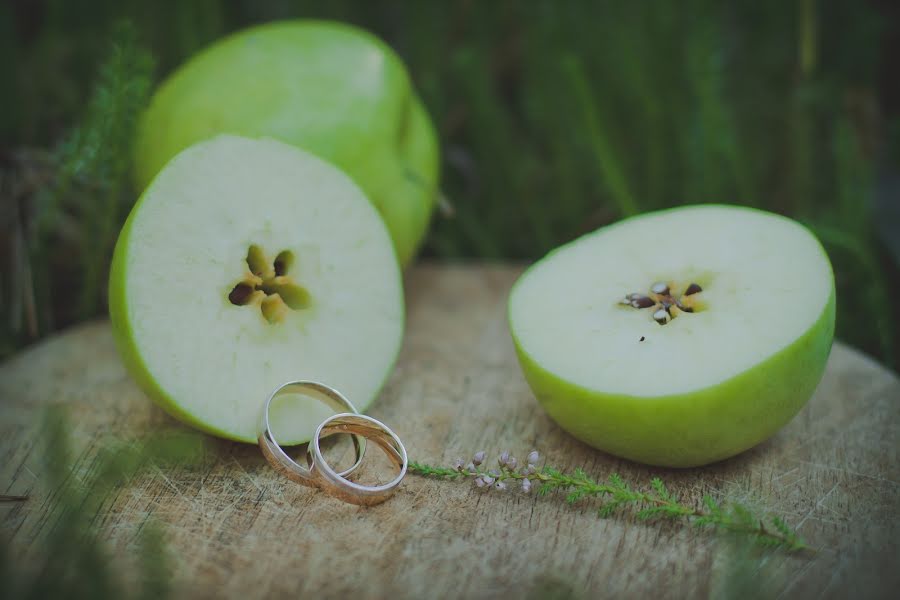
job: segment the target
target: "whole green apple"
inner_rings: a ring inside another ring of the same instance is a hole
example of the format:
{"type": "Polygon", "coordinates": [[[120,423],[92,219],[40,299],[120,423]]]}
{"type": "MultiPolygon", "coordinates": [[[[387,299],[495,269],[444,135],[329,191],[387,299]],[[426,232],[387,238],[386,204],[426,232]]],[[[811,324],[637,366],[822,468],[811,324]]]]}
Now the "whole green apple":
{"type": "Polygon", "coordinates": [[[399,262],[404,266],[411,260],[426,232],[437,197],[439,154],[435,131],[400,59],[384,42],[367,32],[345,24],[321,21],[284,21],[253,27],[221,39],[192,57],[161,84],[139,124],[135,160],[136,184],[142,191],[154,176],[177,153],[194,143],[224,132],[250,137],[270,137],[301,147],[339,166],[354,179],[381,213],[391,235],[399,262]]]}
{"type": "Polygon", "coordinates": [[[662,466],[685,467],[703,465],[733,456],[772,436],[804,406],[821,378],[832,343],[835,314],[834,280],[830,262],[818,241],[806,228],[784,217],[736,206],[703,205],[647,214],[603,228],[554,251],[523,274],[510,293],[509,314],[511,332],[525,377],[549,415],[574,436],[600,449],[636,461],[662,466]]]}

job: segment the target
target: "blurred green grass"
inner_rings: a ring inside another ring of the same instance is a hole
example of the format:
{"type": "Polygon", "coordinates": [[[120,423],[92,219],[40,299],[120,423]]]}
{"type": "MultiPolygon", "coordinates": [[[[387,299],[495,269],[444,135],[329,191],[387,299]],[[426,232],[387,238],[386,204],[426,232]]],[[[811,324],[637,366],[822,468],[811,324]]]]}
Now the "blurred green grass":
{"type": "MultiPolygon", "coordinates": [[[[194,2],[22,0],[0,5],[0,79],[7,88],[0,98],[2,277],[0,281],[0,353],[6,354],[59,327],[103,313],[106,268],[117,229],[135,198],[127,186],[129,130],[151,84],[211,40],[252,23],[287,17],[331,18],[352,22],[381,35],[404,57],[440,132],[444,154],[443,191],[455,209],[453,218],[437,218],[423,254],[443,259],[530,260],[579,235],[630,214],[687,203],[720,202],[747,204],[792,216],[808,224],[824,243],[835,266],[839,296],[838,336],[897,369],[898,322],[891,302],[900,289],[897,251],[900,156],[900,124],[887,61],[898,37],[897,10],[887,3],[860,3],[847,0],[634,2],[540,1],[382,1],[201,0],[194,2]]],[[[677,240],[662,241],[661,251],[677,251],[677,240]]]]}
{"type": "Polygon", "coordinates": [[[149,600],[169,597],[174,567],[161,524],[149,517],[139,526],[125,549],[112,553],[99,525],[99,516],[131,481],[158,469],[198,468],[208,454],[207,438],[196,432],[174,431],[151,432],[139,439],[108,437],[92,448],[80,448],[75,453],[71,414],[58,404],[46,410],[34,432],[36,442],[31,452],[41,476],[40,481],[25,497],[6,498],[18,506],[4,515],[10,528],[0,531],[0,598],[33,599],[63,598],[91,600],[137,598],[149,600]],[[32,503],[32,510],[43,510],[41,519],[26,526],[20,503],[32,503]],[[23,527],[30,530],[13,545],[11,539],[23,527]]]}

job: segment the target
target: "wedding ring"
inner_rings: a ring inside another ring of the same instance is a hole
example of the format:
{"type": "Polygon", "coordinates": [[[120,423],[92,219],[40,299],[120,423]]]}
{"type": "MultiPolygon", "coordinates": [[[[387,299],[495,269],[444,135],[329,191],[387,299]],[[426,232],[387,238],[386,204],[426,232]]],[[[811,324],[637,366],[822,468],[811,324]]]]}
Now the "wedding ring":
{"type": "MultiPolygon", "coordinates": [[[[271,393],[264,404],[258,431],[258,442],[263,454],[271,465],[279,472],[293,481],[310,486],[316,486],[316,478],[309,466],[299,464],[289,456],[278,443],[272,433],[269,420],[270,405],[275,398],[285,395],[298,394],[319,400],[340,414],[358,413],[352,403],[336,390],[322,383],[311,381],[295,381],[284,384],[271,393]]],[[[350,431],[353,442],[356,459],[351,467],[335,475],[342,478],[353,472],[361,463],[366,447],[365,437],[350,431]]],[[[307,451],[307,461],[311,467],[311,454],[307,451]]]]}
{"type": "Polygon", "coordinates": [[[408,463],[407,452],[397,435],[384,424],[374,418],[359,414],[343,413],[331,416],[320,424],[307,450],[312,462],[311,470],[318,486],[328,493],[346,502],[363,506],[371,506],[382,502],[392,495],[406,474],[408,463]],[[320,438],[338,433],[349,433],[365,438],[379,446],[398,470],[396,477],[385,485],[369,486],[350,481],[337,472],[327,463],[320,449],[320,438]]]}

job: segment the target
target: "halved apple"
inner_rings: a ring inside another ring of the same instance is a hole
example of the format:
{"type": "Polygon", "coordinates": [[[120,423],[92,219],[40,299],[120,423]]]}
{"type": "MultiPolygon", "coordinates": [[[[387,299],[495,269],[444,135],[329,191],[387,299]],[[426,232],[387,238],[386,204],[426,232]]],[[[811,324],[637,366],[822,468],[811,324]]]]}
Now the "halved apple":
{"type": "Polygon", "coordinates": [[[599,230],[558,249],[529,269],[514,286],[509,303],[510,327],[523,371],[535,394],[552,418],[576,437],[611,454],[654,465],[684,467],[702,465],[732,456],[765,440],[791,419],[810,398],[823,372],[833,338],[835,311],[834,279],[830,263],[819,242],[806,228],[784,217],[738,206],[702,205],[646,214],[599,230]]]}
{"type": "MultiPolygon", "coordinates": [[[[288,380],[315,379],[341,390],[362,411],[371,403],[391,369],[402,341],[404,310],[401,278],[391,239],[379,214],[352,180],[335,167],[306,152],[277,141],[220,136],[182,151],[161,171],[135,205],[117,241],[110,279],[110,315],[119,350],[130,373],[152,399],[177,418],[208,432],[235,440],[254,442],[261,405],[270,392],[288,380]]],[[[306,442],[330,411],[312,399],[274,408],[280,442],[306,442]]]]}

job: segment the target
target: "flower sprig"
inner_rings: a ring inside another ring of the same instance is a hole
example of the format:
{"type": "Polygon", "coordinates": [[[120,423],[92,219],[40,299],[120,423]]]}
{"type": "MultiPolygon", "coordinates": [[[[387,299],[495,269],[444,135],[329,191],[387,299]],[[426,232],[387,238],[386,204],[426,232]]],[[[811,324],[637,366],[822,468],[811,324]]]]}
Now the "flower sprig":
{"type": "Polygon", "coordinates": [[[649,490],[632,489],[618,474],[612,473],[605,482],[596,481],[579,468],[568,474],[548,466],[538,469],[539,452],[531,450],[521,468],[517,459],[505,451],[498,458],[496,468],[485,465],[486,455],[484,451],[477,452],[468,463],[458,457],[450,467],[437,467],[415,462],[409,462],[409,472],[418,475],[452,480],[471,479],[476,487],[485,490],[504,490],[514,485],[527,494],[535,490],[539,496],[557,490],[568,492],[564,498],[570,505],[585,498],[598,497],[604,500],[597,512],[600,517],[609,517],[619,509],[628,506],[636,507],[635,517],[644,520],[659,518],[683,519],[699,527],[711,528],[719,531],[748,536],[761,545],[793,552],[810,550],[804,541],[778,516],[761,517],[749,508],[738,503],[721,504],[708,495],[704,496],[702,507],[694,507],[683,503],[667,489],[660,478],[652,478],[649,490]]]}

